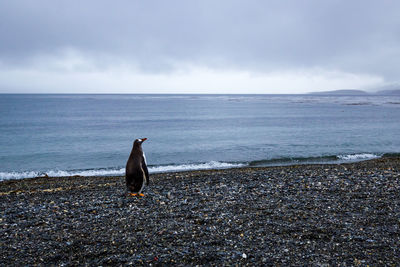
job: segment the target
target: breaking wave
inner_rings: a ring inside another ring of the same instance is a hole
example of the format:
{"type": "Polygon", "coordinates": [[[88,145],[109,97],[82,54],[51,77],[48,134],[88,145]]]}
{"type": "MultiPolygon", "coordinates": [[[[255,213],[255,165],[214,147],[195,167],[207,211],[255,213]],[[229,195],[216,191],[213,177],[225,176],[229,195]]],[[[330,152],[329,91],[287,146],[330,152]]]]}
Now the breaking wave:
{"type": "Polygon", "coordinates": [[[125,168],[121,169],[100,169],[78,170],[69,170],[71,171],[64,170],[51,170],[42,172],[36,171],[11,172],[0,172],[0,180],[19,179],[25,178],[44,177],[46,176],[51,177],[79,176],[104,176],[123,175],[125,171],[125,168]]]}
{"type": "Polygon", "coordinates": [[[380,156],[374,154],[366,153],[361,153],[363,154],[358,154],[344,155],[340,155],[339,154],[338,159],[343,160],[350,161],[365,160],[379,158],[380,156]]]}
{"type": "MultiPolygon", "coordinates": [[[[5,180],[26,178],[43,177],[47,176],[50,177],[82,176],[121,176],[125,174],[125,168],[108,168],[104,169],[99,169],[77,170],[51,170],[42,172],[36,171],[8,172],[0,172],[0,181],[5,180]]],[[[171,172],[175,172],[195,170],[217,169],[221,169],[236,168],[245,166],[247,164],[237,163],[229,163],[225,162],[211,161],[212,162],[205,163],[191,164],[169,165],[149,166],[149,173],[171,172]]]]}
{"type": "Polygon", "coordinates": [[[212,161],[207,163],[193,164],[171,165],[150,167],[148,172],[155,172],[153,173],[161,172],[165,172],[184,171],[195,170],[216,169],[221,169],[236,168],[245,166],[248,164],[240,163],[230,163],[224,162],[212,161]]]}

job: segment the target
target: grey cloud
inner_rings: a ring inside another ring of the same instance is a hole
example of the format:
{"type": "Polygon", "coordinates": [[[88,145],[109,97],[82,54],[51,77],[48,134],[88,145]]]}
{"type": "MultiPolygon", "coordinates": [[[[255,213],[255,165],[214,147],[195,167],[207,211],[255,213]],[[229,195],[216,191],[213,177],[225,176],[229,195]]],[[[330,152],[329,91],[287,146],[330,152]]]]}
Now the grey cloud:
{"type": "Polygon", "coordinates": [[[100,66],[110,64],[115,61],[136,64],[140,66],[144,71],[155,72],[171,69],[177,61],[220,68],[236,68],[254,70],[266,70],[306,68],[317,67],[380,75],[390,79],[395,79],[397,74],[399,53],[400,23],[400,2],[396,1],[257,1],[253,0],[243,1],[236,0],[216,1],[52,1],[39,0],[35,1],[1,1],[0,6],[0,60],[4,65],[13,64],[22,65],[27,63],[33,56],[43,54],[56,54],[66,48],[72,48],[93,58],[100,66]]]}

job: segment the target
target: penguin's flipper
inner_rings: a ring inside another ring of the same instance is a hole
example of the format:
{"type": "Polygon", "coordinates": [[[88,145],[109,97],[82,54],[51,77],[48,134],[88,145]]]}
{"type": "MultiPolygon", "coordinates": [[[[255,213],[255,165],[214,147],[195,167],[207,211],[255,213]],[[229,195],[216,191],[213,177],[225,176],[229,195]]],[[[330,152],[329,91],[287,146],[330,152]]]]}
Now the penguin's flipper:
{"type": "Polygon", "coordinates": [[[143,156],[142,161],[142,167],[145,174],[146,180],[146,184],[148,187],[149,183],[149,174],[145,158],[143,156]]]}

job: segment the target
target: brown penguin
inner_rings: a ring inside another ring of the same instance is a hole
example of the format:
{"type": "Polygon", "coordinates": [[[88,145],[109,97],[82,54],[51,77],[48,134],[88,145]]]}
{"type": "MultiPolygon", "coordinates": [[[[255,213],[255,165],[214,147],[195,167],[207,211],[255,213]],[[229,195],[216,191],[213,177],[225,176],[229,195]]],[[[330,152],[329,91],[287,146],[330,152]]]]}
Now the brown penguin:
{"type": "Polygon", "coordinates": [[[143,138],[141,139],[136,139],[134,142],[133,147],[126,165],[126,185],[128,190],[131,196],[143,196],[142,191],[144,187],[145,183],[149,186],[149,175],[145,157],[144,153],[141,146],[142,144],[148,138],[143,138]]]}

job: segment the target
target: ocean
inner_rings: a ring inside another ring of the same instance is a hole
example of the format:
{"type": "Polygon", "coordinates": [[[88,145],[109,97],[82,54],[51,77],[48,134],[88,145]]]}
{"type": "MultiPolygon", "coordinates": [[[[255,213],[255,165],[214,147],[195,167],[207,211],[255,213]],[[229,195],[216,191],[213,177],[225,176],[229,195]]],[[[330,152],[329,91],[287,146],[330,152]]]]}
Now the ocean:
{"type": "Polygon", "coordinates": [[[82,95],[41,94],[27,95],[0,94],[0,180],[15,179],[42,176],[61,176],[124,175],[125,167],[133,142],[137,138],[149,138],[143,145],[150,173],[215,168],[231,168],[247,166],[267,166],[309,163],[339,163],[370,159],[400,153],[400,96],[352,95],[172,95],[82,95]]]}

